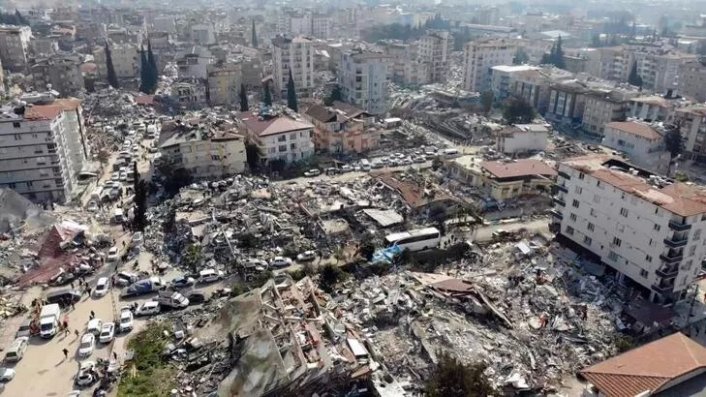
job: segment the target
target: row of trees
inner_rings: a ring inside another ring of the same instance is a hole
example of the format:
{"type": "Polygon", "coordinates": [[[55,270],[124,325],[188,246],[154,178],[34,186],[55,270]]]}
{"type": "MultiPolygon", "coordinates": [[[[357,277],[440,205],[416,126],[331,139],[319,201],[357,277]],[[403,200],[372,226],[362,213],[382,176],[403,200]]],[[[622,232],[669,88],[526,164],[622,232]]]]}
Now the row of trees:
{"type": "Polygon", "coordinates": [[[566,65],[563,57],[564,55],[562,47],[562,37],[558,36],[557,40],[553,44],[549,53],[543,55],[540,63],[549,65],[549,64],[553,65],[558,68],[565,69],[566,65]]]}
{"type": "Polygon", "coordinates": [[[154,93],[157,87],[159,79],[159,69],[156,60],[152,51],[151,43],[148,39],[147,53],[142,47],[140,51],[141,64],[141,78],[140,91],[149,94],[154,93]]]}

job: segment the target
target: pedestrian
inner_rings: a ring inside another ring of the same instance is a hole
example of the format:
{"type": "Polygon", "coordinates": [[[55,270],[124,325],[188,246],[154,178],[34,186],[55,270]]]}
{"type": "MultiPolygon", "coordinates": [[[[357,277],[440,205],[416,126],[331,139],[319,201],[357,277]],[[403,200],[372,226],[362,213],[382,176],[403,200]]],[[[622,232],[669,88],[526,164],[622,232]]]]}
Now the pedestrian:
{"type": "Polygon", "coordinates": [[[87,294],[90,298],[91,293],[91,289],[89,286],[87,289],[87,294]]]}
{"type": "Polygon", "coordinates": [[[72,289],[76,288],[74,286],[74,282],[73,281],[70,283],[71,289],[72,289]]]}
{"type": "Polygon", "coordinates": [[[74,310],[75,310],[75,304],[72,299],[70,302],[71,309],[74,310]]]}
{"type": "Polygon", "coordinates": [[[79,331],[77,330],[75,330],[74,333],[77,339],[79,336],[79,331]]]}
{"type": "Polygon", "coordinates": [[[117,353],[115,352],[113,352],[113,356],[116,361],[118,358],[117,353]]]}
{"type": "Polygon", "coordinates": [[[90,320],[93,320],[95,317],[95,313],[92,309],[90,312],[90,320]]]}
{"type": "Polygon", "coordinates": [[[62,351],[65,357],[66,360],[68,357],[68,353],[69,353],[68,349],[64,348],[62,351]]]}
{"type": "Polygon", "coordinates": [[[64,335],[65,337],[69,335],[68,334],[70,333],[69,327],[68,329],[68,325],[67,325],[64,330],[64,335]]]}

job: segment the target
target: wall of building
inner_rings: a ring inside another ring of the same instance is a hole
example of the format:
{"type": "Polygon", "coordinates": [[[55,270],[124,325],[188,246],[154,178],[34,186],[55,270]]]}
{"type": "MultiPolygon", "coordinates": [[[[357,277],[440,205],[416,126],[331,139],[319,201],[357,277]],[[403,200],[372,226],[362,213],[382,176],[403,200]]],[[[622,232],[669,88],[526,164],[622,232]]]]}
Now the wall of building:
{"type": "Polygon", "coordinates": [[[511,134],[505,134],[501,135],[496,138],[496,147],[499,152],[507,154],[524,153],[534,151],[542,151],[546,149],[548,142],[548,133],[544,132],[519,132],[511,134]]]}

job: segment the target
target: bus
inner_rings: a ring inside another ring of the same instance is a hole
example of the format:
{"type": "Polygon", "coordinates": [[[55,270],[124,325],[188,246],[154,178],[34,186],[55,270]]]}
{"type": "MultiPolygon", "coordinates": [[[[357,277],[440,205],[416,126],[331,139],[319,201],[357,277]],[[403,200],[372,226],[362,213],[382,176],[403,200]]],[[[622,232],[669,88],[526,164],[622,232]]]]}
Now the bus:
{"type": "Polygon", "coordinates": [[[395,246],[399,246],[402,250],[407,249],[411,251],[419,251],[437,247],[440,241],[441,235],[439,229],[430,226],[429,228],[417,229],[399,233],[394,233],[386,236],[386,242],[388,247],[395,246]]]}

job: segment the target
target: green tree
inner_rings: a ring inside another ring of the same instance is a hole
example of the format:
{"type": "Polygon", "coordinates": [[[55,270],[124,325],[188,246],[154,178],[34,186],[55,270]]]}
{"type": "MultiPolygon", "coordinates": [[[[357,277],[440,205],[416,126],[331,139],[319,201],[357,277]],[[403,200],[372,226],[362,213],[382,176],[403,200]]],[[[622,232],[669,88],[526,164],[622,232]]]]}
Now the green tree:
{"type": "Polygon", "coordinates": [[[438,364],[427,380],[425,387],[425,395],[429,397],[484,397],[494,395],[495,391],[493,386],[484,373],[488,367],[482,363],[466,365],[460,362],[453,357],[446,353],[441,352],[437,354],[438,364]]]}
{"type": "Polygon", "coordinates": [[[253,18],[252,23],[251,34],[252,32],[251,40],[251,44],[253,48],[258,48],[258,42],[256,32],[255,21],[253,18]]]}
{"type": "Polygon", "coordinates": [[[670,161],[668,173],[668,177],[671,173],[672,166],[676,161],[679,155],[684,151],[685,145],[684,138],[681,133],[680,124],[676,123],[668,127],[663,137],[664,142],[666,149],[670,155],[670,161]]]}
{"type": "Polygon", "coordinates": [[[534,109],[524,98],[514,97],[508,101],[503,111],[503,117],[508,124],[529,123],[534,119],[535,115],[534,109]]]}
{"type": "Polygon", "coordinates": [[[116,89],[119,88],[119,84],[118,80],[117,75],[114,68],[111,51],[107,42],[106,42],[104,47],[105,53],[107,73],[107,79],[109,84],[116,89]]]}
{"type": "Polygon", "coordinates": [[[289,70],[289,77],[287,85],[287,97],[288,107],[294,111],[294,112],[298,112],[298,106],[295,85],[292,74],[291,67],[289,70]]]}
{"type": "Polygon", "coordinates": [[[155,92],[158,85],[159,77],[159,70],[156,59],[152,50],[151,43],[148,39],[147,59],[148,67],[148,83],[149,81],[148,90],[151,93],[155,92]]]}
{"type": "Polygon", "coordinates": [[[183,258],[183,262],[185,266],[191,270],[189,271],[196,273],[199,269],[203,260],[203,256],[202,247],[196,244],[191,244],[187,246],[185,254],[183,258]]]}
{"type": "Polygon", "coordinates": [[[30,23],[16,8],[15,12],[15,16],[17,23],[15,24],[19,25],[30,26],[30,23]]]}
{"type": "Polygon", "coordinates": [[[246,159],[250,169],[253,172],[257,171],[259,167],[260,163],[260,159],[262,155],[258,146],[251,142],[246,144],[246,159]]]}
{"type": "Polygon", "coordinates": [[[441,159],[437,157],[435,157],[432,161],[431,167],[432,165],[432,170],[436,171],[443,166],[443,163],[441,159]]]}
{"type": "Polygon", "coordinates": [[[150,77],[150,72],[146,54],[145,50],[141,46],[140,53],[140,85],[139,90],[144,93],[149,93],[150,77]]]}
{"type": "Polygon", "coordinates": [[[269,84],[269,81],[265,83],[264,90],[264,97],[263,102],[265,106],[270,107],[271,107],[273,103],[272,100],[272,96],[269,84]]]}
{"type": "Polygon", "coordinates": [[[340,85],[336,84],[335,84],[332,89],[329,95],[324,99],[324,103],[326,106],[330,106],[334,104],[335,101],[343,101],[343,94],[340,85]]]}
{"type": "Polygon", "coordinates": [[[600,34],[597,33],[593,35],[591,39],[591,47],[598,48],[603,46],[603,45],[600,34]]]}
{"type": "Polygon", "coordinates": [[[564,59],[564,55],[562,47],[562,37],[559,35],[556,42],[554,44],[551,59],[552,57],[552,64],[558,68],[565,69],[566,67],[564,59]]]}
{"type": "Polygon", "coordinates": [[[244,84],[241,84],[240,90],[239,92],[240,106],[240,110],[241,112],[245,112],[249,110],[248,98],[246,89],[244,84]]]}
{"type": "Polygon", "coordinates": [[[135,206],[133,222],[133,227],[135,230],[144,231],[147,224],[146,214],[147,206],[147,201],[148,187],[146,181],[142,180],[136,183],[134,202],[135,202],[135,206]]]}
{"type": "Polygon", "coordinates": [[[324,265],[320,273],[320,286],[324,291],[328,292],[332,292],[335,285],[347,278],[347,274],[341,270],[338,266],[329,263],[324,265]]]}
{"type": "Polygon", "coordinates": [[[494,99],[494,95],[492,91],[483,91],[485,92],[481,93],[480,100],[481,105],[484,115],[488,115],[492,108],[492,106],[494,99]]]}
{"type": "Polygon", "coordinates": [[[525,64],[529,62],[529,57],[527,53],[521,48],[518,48],[513,59],[513,64],[518,65],[520,65],[525,64]]]}
{"type": "Polygon", "coordinates": [[[634,86],[640,87],[641,88],[643,84],[643,81],[637,70],[637,63],[635,60],[632,64],[631,70],[628,77],[628,83],[634,86]]]}

